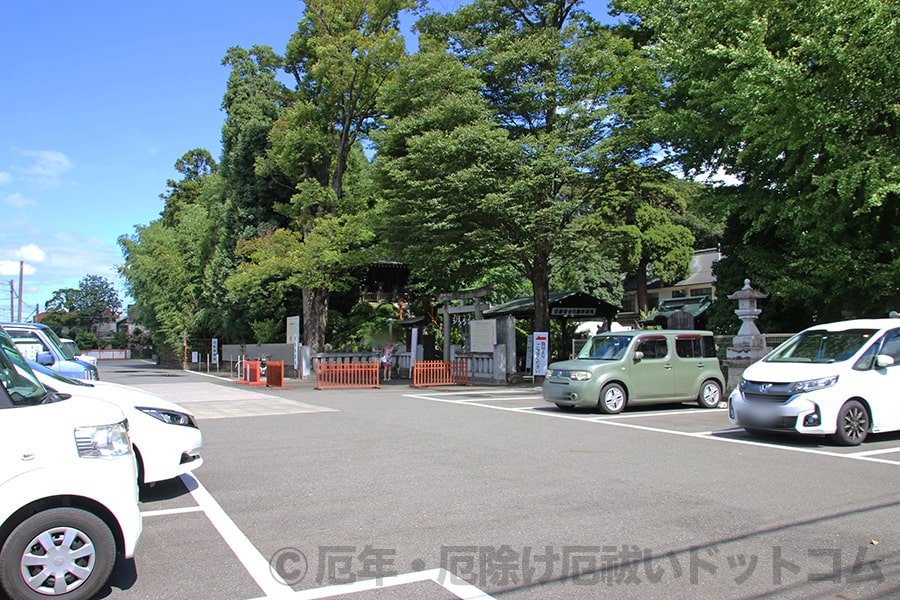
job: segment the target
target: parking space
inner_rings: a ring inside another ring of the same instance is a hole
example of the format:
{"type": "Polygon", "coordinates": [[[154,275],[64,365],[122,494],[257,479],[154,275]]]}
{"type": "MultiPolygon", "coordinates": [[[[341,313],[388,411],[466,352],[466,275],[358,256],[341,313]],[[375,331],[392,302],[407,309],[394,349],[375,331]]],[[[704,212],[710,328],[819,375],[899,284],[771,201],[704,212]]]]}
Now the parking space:
{"type": "Polygon", "coordinates": [[[586,421],[602,425],[653,431],[666,434],[705,437],[711,440],[759,445],[788,451],[814,453],[900,465],[900,432],[872,435],[864,445],[847,447],[835,445],[827,439],[818,437],[804,437],[774,434],[763,438],[748,435],[742,428],[736,427],[729,422],[726,408],[704,409],[689,403],[674,408],[670,405],[648,405],[632,408],[616,415],[605,415],[593,410],[581,408],[564,410],[543,401],[540,387],[529,390],[485,389],[416,393],[408,396],[417,399],[532,414],[538,416],[586,421]]]}
{"type": "Polygon", "coordinates": [[[730,425],[724,409],[702,409],[692,405],[649,407],[609,416],[586,410],[563,411],[542,401],[539,387],[414,389],[402,384],[375,390],[315,391],[307,381],[286,390],[251,389],[212,377],[122,363],[104,366],[103,378],[150,390],[196,411],[204,437],[204,465],[190,476],[160,484],[142,494],[145,533],[135,560],[117,566],[108,596],[112,599],[235,600],[343,598],[347,600],[493,598],[535,599],[599,597],[635,598],[756,597],[780,595],[795,597],[889,597],[900,579],[900,487],[892,468],[900,464],[900,436],[877,436],[859,448],[838,448],[823,441],[788,438],[754,439],[730,425]]]}

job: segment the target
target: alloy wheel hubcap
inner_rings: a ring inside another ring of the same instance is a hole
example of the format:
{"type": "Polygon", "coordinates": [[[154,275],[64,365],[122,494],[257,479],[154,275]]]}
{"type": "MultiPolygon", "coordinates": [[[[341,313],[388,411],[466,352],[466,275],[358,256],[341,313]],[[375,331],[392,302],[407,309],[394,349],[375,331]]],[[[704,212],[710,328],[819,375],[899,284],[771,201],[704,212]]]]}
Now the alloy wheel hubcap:
{"type": "Polygon", "coordinates": [[[846,413],[844,420],[844,430],[848,438],[855,440],[860,439],[864,433],[866,428],[867,419],[863,411],[858,408],[853,408],[846,413]]]}

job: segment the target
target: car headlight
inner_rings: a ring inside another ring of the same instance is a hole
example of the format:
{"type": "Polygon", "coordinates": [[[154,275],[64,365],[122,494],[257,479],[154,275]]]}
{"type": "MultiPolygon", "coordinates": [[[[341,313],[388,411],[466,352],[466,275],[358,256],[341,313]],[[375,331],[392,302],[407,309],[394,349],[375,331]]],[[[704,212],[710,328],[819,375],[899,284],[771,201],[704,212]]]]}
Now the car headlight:
{"type": "Polygon", "coordinates": [[[794,383],[790,390],[791,393],[799,393],[815,391],[835,385],[838,380],[839,375],[834,375],[827,377],[794,383]]]}
{"type": "Polygon", "coordinates": [[[115,424],[97,426],[79,427],[74,430],[74,435],[79,456],[85,458],[106,458],[127,455],[131,450],[130,440],[127,431],[127,422],[123,421],[115,424]]]}
{"type": "Polygon", "coordinates": [[[190,415],[184,413],[162,409],[149,407],[135,407],[140,411],[167,424],[178,425],[190,427],[197,427],[190,415]]]}
{"type": "Polygon", "coordinates": [[[569,378],[575,381],[586,381],[591,379],[591,372],[587,371],[571,371],[569,374],[569,378]]]}

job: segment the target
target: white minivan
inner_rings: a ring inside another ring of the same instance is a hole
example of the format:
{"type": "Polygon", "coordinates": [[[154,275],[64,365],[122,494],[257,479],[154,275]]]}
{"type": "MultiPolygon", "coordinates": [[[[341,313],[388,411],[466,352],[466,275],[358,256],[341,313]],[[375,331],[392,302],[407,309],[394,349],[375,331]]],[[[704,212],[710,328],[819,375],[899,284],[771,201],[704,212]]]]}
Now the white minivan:
{"type": "Polygon", "coordinates": [[[136,480],[136,464],[122,409],[106,401],[49,392],[39,383],[7,334],[0,328],[0,584],[10,600],[84,600],[94,597],[107,583],[118,555],[131,559],[142,531],[136,480]]]}
{"type": "Polygon", "coordinates": [[[752,434],[772,432],[829,436],[839,445],[858,445],[871,433],[900,430],[900,404],[897,400],[897,391],[900,387],[900,318],[851,320],[813,326],[792,337],[744,371],[739,385],[730,395],[728,405],[730,420],[752,434]]]}

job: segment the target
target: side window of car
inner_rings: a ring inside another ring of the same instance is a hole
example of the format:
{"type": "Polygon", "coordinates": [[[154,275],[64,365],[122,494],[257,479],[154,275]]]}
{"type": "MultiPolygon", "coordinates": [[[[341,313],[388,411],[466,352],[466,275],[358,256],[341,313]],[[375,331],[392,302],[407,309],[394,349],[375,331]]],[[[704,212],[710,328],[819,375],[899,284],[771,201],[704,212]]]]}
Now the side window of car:
{"type": "Polygon", "coordinates": [[[678,337],[675,341],[676,354],[682,358],[697,358],[701,357],[700,339],[695,337],[678,337]]]}
{"type": "Polygon", "coordinates": [[[705,358],[717,358],[718,354],[714,336],[709,335],[701,337],[701,341],[702,355],[705,358]]]}
{"type": "Polygon", "coordinates": [[[885,337],[880,354],[884,354],[893,357],[895,364],[900,364],[900,330],[896,330],[888,333],[885,337]]]}
{"type": "Polygon", "coordinates": [[[895,362],[895,366],[900,365],[900,330],[895,330],[887,333],[878,341],[870,346],[862,356],[858,359],[853,368],[856,370],[867,370],[874,367],[875,355],[884,354],[892,357],[895,362]]]}
{"type": "Polygon", "coordinates": [[[664,358],[668,355],[667,342],[665,338],[644,338],[636,349],[644,354],[644,359],[660,359],[664,358]]]}

